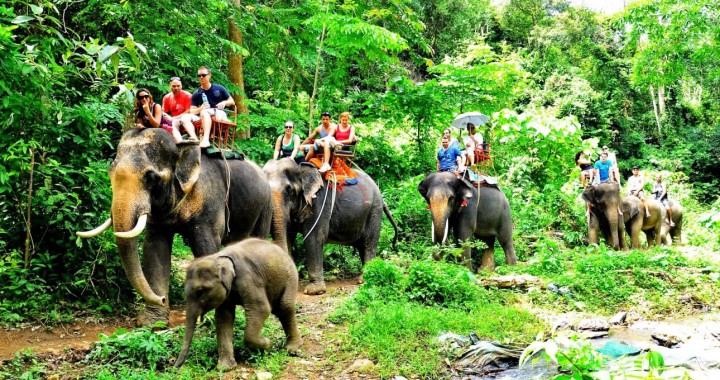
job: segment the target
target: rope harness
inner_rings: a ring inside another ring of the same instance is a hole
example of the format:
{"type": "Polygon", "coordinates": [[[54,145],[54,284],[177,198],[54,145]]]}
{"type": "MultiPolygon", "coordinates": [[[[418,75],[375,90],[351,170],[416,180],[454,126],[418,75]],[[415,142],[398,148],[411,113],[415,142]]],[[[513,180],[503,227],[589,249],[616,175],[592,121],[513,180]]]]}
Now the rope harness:
{"type": "Polygon", "coordinates": [[[325,195],[323,201],[321,209],[313,225],[306,235],[303,238],[303,243],[307,239],[314,230],[322,216],[326,202],[330,186],[331,187],[333,188],[329,218],[331,218],[334,206],[336,196],[337,186],[337,179],[334,173],[332,175],[332,179],[334,186],[331,186],[329,180],[326,188],[325,195]]]}

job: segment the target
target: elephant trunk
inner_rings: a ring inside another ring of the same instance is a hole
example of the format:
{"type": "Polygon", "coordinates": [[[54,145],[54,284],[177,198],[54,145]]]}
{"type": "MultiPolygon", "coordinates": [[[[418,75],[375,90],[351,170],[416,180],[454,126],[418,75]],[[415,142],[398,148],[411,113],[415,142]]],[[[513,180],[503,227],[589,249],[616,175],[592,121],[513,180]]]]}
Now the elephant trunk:
{"type": "Polygon", "coordinates": [[[618,210],[607,210],[607,219],[610,231],[610,240],[608,243],[613,249],[618,250],[620,249],[620,238],[624,238],[619,235],[620,225],[622,222],[617,211],[618,210]]]}
{"type": "Polygon", "coordinates": [[[145,277],[141,267],[138,252],[138,246],[137,237],[123,237],[116,232],[119,231],[131,231],[131,226],[143,224],[142,219],[147,219],[147,214],[143,213],[138,219],[137,224],[135,219],[136,207],[128,206],[125,202],[121,202],[117,199],[113,199],[112,212],[113,223],[116,233],[116,240],[122,264],[130,283],[133,287],[142,297],[147,303],[162,306],[167,306],[167,298],[156,294],[151,288],[145,277]]]}
{"type": "Polygon", "coordinates": [[[199,310],[197,306],[188,303],[186,314],[185,329],[185,334],[183,346],[174,365],[174,367],[178,368],[182,366],[186,360],[193,337],[196,324],[199,314],[199,310]]]}
{"type": "Polygon", "coordinates": [[[449,230],[449,214],[450,208],[446,199],[438,197],[434,197],[430,199],[430,203],[432,223],[432,237],[433,243],[444,243],[446,242],[449,230]],[[437,241],[441,237],[442,240],[437,241]]]}
{"type": "Polygon", "coordinates": [[[290,253],[290,245],[292,243],[287,240],[287,225],[289,221],[289,217],[286,212],[285,200],[283,195],[280,191],[272,190],[273,206],[273,210],[271,234],[275,244],[286,250],[286,252],[290,253]]]}

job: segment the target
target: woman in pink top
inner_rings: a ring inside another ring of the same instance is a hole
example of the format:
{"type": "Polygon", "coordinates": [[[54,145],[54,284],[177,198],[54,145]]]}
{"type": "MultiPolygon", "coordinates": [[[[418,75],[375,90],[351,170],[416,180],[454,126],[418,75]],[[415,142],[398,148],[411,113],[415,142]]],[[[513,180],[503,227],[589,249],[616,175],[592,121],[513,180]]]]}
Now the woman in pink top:
{"type": "Polygon", "coordinates": [[[335,141],[333,147],[337,145],[348,145],[353,144],[356,140],[355,131],[353,126],[349,124],[350,116],[350,112],[342,112],[339,117],[340,123],[337,127],[335,134],[335,141]]]}

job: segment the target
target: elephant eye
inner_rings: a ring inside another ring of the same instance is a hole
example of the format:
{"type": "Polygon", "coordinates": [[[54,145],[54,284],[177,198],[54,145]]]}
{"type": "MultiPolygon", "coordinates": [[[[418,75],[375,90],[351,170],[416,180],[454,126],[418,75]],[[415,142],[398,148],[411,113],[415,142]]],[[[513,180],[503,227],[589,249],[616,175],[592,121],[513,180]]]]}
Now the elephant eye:
{"type": "Polygon", "coordinates": [[[144,175],[144,179],[145,183],[151,185],[156,183],[160,181],[160,177],[158,173],[153,170],[147,170],[144,175]]]}

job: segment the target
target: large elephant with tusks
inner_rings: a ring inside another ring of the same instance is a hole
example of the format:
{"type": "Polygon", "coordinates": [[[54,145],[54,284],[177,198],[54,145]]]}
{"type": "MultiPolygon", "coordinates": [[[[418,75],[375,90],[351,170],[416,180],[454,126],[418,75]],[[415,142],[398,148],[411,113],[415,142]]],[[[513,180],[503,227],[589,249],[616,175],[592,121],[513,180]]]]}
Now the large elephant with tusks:
{"type": "Polygon", "coordinates": [[[205,256],[219,251],[221,246],[251,236],[265,238],[269,235],[272,212],[270,188],[265,175],[257,165],[248,160],[228,160],[202,155],[198,144],[190,142],[177,144],[169,133],[161,128],[127,131],[118,144],[116,157],[108,170],[113,194],[111,216],[103,225],[92,231],[77,233],[82,238],[92,237],[113,226],[121,260],[130,283],[148,304],[138,317],[138,325],[149,325],[157,321],[167,321],[169,314],[168,290],[171,273],[171,250],[175,234],[180,234],[189,245],[195,257],[205,256]],[[145,230],[141,268],[138,252],[138,235],[145,230]]]}
{"type": "MultiPolygon", "coordinates": [[[[510,206],[505,194],[498,188],[481,186],[477,188],[473,187],[469,182],[448,172],[436,172],[428,175],[418,186],[418,190],[428,203],[432,219],[432,237],[433,243],[444,243],[447,239],[450,229],[458,242],[466,241],[473,236],[486,243],[487,247],[482,251],[481,268],[491,270],[495,268],[494,247],[497,238],[504,251],[507,265],[515,265],[517,261],[513,243],[513,230],[510,206]]],[[[471,252],[471,247],[465,247],[463,253],[463,262],[472,269],[471,252]]]]}

